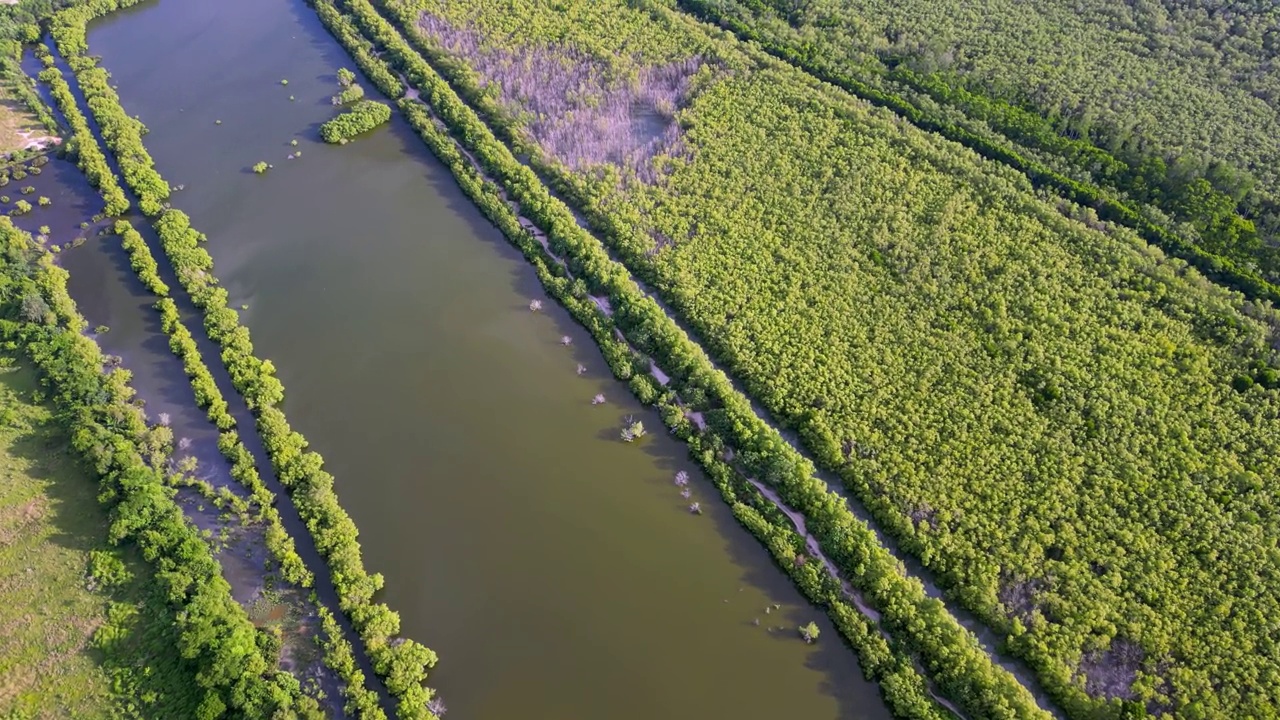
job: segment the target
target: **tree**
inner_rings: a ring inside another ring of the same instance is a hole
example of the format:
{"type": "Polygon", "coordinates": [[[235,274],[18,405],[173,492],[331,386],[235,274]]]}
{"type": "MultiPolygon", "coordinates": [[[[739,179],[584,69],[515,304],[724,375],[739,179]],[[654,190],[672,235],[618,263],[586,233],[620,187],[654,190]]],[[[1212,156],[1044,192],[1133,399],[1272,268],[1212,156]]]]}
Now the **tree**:
{"type": "Polygon", "coordinates": [[[798,628],[801,635],[806,642],[807,643],[814,643],[818,638],[820,631],[816,623],[811,621],[811,622],[804,626],[798,628]]]}

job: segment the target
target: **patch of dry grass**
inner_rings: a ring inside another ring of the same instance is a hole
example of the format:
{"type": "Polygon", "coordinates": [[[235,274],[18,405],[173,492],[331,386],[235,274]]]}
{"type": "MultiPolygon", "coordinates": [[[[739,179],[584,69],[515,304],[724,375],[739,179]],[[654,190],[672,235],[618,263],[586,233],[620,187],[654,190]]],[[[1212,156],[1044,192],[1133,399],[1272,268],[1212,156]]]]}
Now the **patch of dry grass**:
{"type": "Polygon", "coordinates": [[[48,136],[48,131],[22,101],[13,97],[8,88],[0,87],[0,155],[5,155],[28,147],[31,143],[48,136]]]}

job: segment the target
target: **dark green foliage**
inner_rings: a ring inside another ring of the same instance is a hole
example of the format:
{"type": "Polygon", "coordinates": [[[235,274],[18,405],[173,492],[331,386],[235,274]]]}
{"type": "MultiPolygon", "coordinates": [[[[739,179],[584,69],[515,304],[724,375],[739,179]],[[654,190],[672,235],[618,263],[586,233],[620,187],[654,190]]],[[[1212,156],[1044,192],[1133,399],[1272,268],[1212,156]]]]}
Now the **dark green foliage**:
{"type": "Polygon", "coordinates": [[[360,100],[349,110],[324,123],[320,129],[321,138],[328,143],[340,143],[349,140],[362,133],[373,129],[389,121],[391,116],[391,109],[383,103],[369,100],[360,100]]]}

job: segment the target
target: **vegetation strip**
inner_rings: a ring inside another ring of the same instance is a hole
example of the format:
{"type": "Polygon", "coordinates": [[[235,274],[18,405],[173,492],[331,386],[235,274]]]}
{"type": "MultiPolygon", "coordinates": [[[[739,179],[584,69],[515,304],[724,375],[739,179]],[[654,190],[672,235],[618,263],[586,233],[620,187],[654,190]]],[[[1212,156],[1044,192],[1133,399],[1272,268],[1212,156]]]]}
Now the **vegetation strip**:
{"type": "MultiPolygon", "coordinates": [[[[158,276],[158,267],[144,239],[126,220],[116,222],[115,229],[130,257],[131,264],[144,284],[159,298],[155,306],[162,316],[162,327],[170,339],[170,347],[182,360],[195,391],[197,404],[208,412],[210,420],[220,428],[219,449],[232,466],[231,474],[249,493],[258,510],[257,518],[265,527],[264,542],[280,567],[281,576],[296,587],[311,588],[314,584],[314,577],[296,552],[293,539],[286,530],[274,505],[275,499],[259,476],[252,456],[233,428],[234,422],[210,372],[204,363],[194,340],[181,321],[176,305],[168,295],[168,288],[158,276]]],[[[384,720],[385,716],[379,704],[377,694],[366,686],[364,675],[355,662],[352,648],[326,606],[313,595],[312,599],[322,622],[324,663],[341,678],[346,713],[361,720],[384,720]]]]}
{"type": "MultiPolygon", "coordinates": [[[[257,519],[265,526],[263,541],[278,564],[283,579],[299,588],[312,588],[314,577],[297,554],[292,537],[288,534],[274,505],[275,498],[261,480],[252,457],[234,429],[235,422],[190,333],[182,322],[176,305],[169,295],[169,288],[159,276],[159,268],[144,239],[127,220],[116,221],[114,229],[129,257],[131,267],[145,287],[157,297],[155,306],[161,317],[162,330],[169,336],[171,349],[181,360],[191,382],[197,405],[206,411],[209,419],[221,432],[218,444],[219,450],[231,465],[231,475],[246,489],[257,508],[257,519]]],[[[323,605],[316,600],[324,631],[324,663],[342,678],[347,712],[358,718],[372,720],[384,718],[376,693],[366,687],[363,672],[354,664],[351,645],[340,632],[335,634],[331,616],[323,605]]],[[[46,76],[55,83],[55,95],[67,117],[78,117],[75,147],[81,156],[91,158],[92,167],[104,173],[95,184],[114,189],[127,209],[127,201],[76,103],[68,85],[55,67],[48,67],[46,76]]]]}
{"type": "Polygon", "coordinates": [[[129,5],[134,1],[97,0],[55,14],[50,28],[58,48],[75,72],[108,146],[120,163],[126,184],[137,194],[141,211],[152,219],[164,250],[182,285],[205,316],[205,328],[211,339],[222,347],[222,357],[234,384],[254,414],[273,467],[312,534],[318,550],[327,561],[342,609],[362,637],[375,669],[397,701],[396,713],[402,720],[432,718],[431,691],[423,686],[427,669],[436,663],[436,654],[411,639],[393,639],[399,630],[399,616],[384,604],[371,599],[383,582],[382,576],[364,571],[353,522],[336,500],[332,477],[323,470],[323,461],[290,426],[277,405],[283,400],[283,389],[270,362],[255,358],[248,330],[239,323],[238,314],[228,306],[226,290],[216,285],[211,256],[198,244],[203,237],[193,229],[186,214],[166,207],[170,188],[157,171],[141,140],[142,124],[125,114],[104,70],[86,55],[85,31],[88,20],[129,5]]]}
{"type": "Polygon", "coordinates": [[[95,342],[82,334],[86,325],[66,291],[67,273],[53,265],[51,256],[5,218],[0,218],[0,232],[6,281],[3,292],[4,319],[0,320],[0,336],[24,347],[41,372],[76,449],[101,478],[101,501],[112,509],[111,542],[135,542],[152,565],[173,610],[182,656],[194,668],[194,677],[202,695],[196,717],[212,719],[231,712],[254,718],[267,718],[282,713],[306,711],[307,702],[296,679],[269,666],[258,644],[258,635],[245,612],[234,600],[208,545],[175,502],[161,470],[143,458],[149,432],[142,412],[132,404],[127,371],[118,368],[103,373],[108,364],[95,342]]]}
{"type": "Polygon", "coordinates": [[[76,158],[77,165],[104,199],[104,214],[117,218],[129,209],[130,204],[96,141],[86,119],[76,103],[69,86],[57,67],[48,67],[40,73],[39,79],[49,85],[52,94],[71,127],[71,137],[66,146],[67,152],[76,158]]]}
{"type": "MultiPolygon", "coordinates": [[[[823,63],[799,47],[778,41],[720,10],[722,4],[707,0],[679,0],[679,5],[699,17],[728,28],[744,40],[753,41],[774,56],[823,81],[835,85],[872,104],[892,110],[919,127],[959,143],[988,158],[1007,165],[1025,174],[1037,187],[1047,187],[1078,204],[1095,208],[1102,219],[1128,226],[1170,254],[1190,262],[1215,281],[1254,297],[1280,303],[1280,286],[1262,277],[1255,268],[1264,251],[1253,222],[1235,213],[1235,203],[1226,194],[1213,188],[1206,180],[1175,203],[1184,209],[1181,214],[1194,221],[1206,236],[1204,244],[1216,251],[1194,244],[1167,227],[1152,221],[1133,204],[1093,183],[1076,180],[1031,157],[1021,154],[1007,142],[1000,142],[961,125],[929,113],[903,97],[871,85],[843,71],[823,63]]],[[[929,90],[933,96],[950,96],[954,94],[902,71],[897,77],[915,82],[918,88],[929,90]]],[[[1087,162],[1105,166],[1123,163],[1091,146],[1087,162]]],[[[1140,175],[1134,179],[1135,186],[1145,181],[1140,175]]]]}
{"type": "MultiPolygon", "coordinates": [[[[708,422],[732,441],[724,443],[742,453],[741,467],[747,474],[767,479],[789,504],[804,513],[832,556],[874,606],[884,611],[883,621],[894,634],[910,638],[910,644],[943,692],[967,711],[982,717],[1046,717],[1027,692],[1007,672],[995,666],[973,638],[915,583],[902,576],[893,558],[877,543],[873,533],[851,515],[813,474],[813,468],[752,412],[750,405],[656,304],[637,289],[625,268],[611,260],[597,241],[579,227],[568,208],[551,196],[530,169],[524,167],[374,8],[362,0],[346,2],[358,25],[413,83],[442,120],[475,152],[487,171],[497,177],[538,226],[546,229],[552,249],[568,259],[571,269],[586,282],[576,287],[581,300],[596,292],[608,296],[618,327],[630,337],[646,338],[639,349],[652,353],[671,376],[676,389],[686,388],[688,396],[708,398],[693,409],[708,411],[708,422]]],[[[661,392],[650,376],[629,372],[621,358],[606,350],[606,357],[622,379],[628,379],[642,402],[653,403],[661,392]]],[[[414,107],[409,101],[401,101],[401,108],[414,107]]],[[[414,126],[425,127],[429,122],[421,119],[414,126]]]]}

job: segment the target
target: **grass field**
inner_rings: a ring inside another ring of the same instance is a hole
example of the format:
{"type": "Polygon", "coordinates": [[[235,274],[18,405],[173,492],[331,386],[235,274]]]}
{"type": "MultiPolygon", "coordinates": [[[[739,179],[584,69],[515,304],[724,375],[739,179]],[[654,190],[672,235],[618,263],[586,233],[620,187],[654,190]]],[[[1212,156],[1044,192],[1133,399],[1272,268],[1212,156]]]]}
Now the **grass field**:
{"type": "Polygon", "coordinates": [[[33,372],[16,364],[10,356],[0,356],[0,716],[7,720],[53,718],[189,717],[193,708],[185,707],[177,676],[153,670],[180,666],[161,599],[146,596],[152,584],[140,559],[134,553],[106,548],[107,515],[96,500],[97,485],[69,454],[67,439],[53,423],[49,409],[32,401],[38,389],[33,372]]]}
{"type": "Polygon", "coordinates": [[[7,88],[0,86],[0,156],[24,149],[38,139],[47,137],[48,131],[21,101],[13,97],[7,88]]]}

